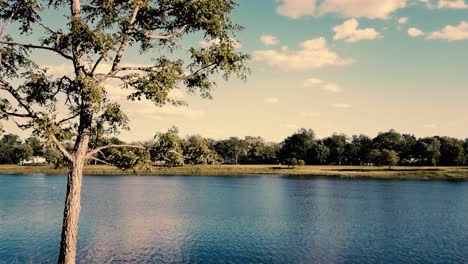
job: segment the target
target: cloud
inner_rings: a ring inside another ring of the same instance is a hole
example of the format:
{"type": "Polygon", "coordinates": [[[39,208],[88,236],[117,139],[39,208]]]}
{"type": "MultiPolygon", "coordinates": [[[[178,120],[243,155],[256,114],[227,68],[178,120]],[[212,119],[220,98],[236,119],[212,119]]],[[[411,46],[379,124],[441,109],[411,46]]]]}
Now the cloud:
{"type": "Polygon", "coordinates": [[[330,82],[326,82],[322,80],[314,78],[309,78],[304,81],[304,87],[315,87],[324,91],[326,91],[332,93],[341,93],[343,90],[338,84],[330,82]]]}
{"type": "Polygon", "coordinates": [[[408,32],[408,35],[414,38],[417,37],[424,35],[425,33],[421,30],[417,28],[413,27],[409,28],[407,32],[408,32]]]}
{"type": "Polygon", "coordinates": [[[267,46],[274,45],[278,44],[279,42],[279,41],[275,36],[269,35],[264,35],[260,37],[261,42],[265,45],[267,46]]]}
{"type": "Polygon", "coordinates": [[[277,8],[277,13],[295,19],[297,19],[301,17],[309,15],[313,15],[316,9],[316,1],[314,0],[281,0],[282,4],[277,8]]]}
{"type": "Polygon", "coordinates": [[[406,7],[408,0],[324,0],[320,1],[312,0],[280,0],[281,4],[277,9],[277,12],[282,15],[295,19],[306,16],[313,15],[322,15],[328,13],[337,13],[345,17],[360,17],[372,19],[386,19],[398,9],[406,7]]]}
{"type": "Polygon", "coordinates": [[[320,14],[331,13],[338,13],[346,17],[360,17],[372,19],[386,19],[391,14],[397,10],[406,7],[407,1],[408,0],[347,0],[324,0],[320,7],[320,14]]]}
{"type": "Polygon", "coordinates": [[[402,17],[398,19],[398,24],[406,24],[407,23],[409,19],[406,17],[402,17]]]}
{"type": "Polygon", "coordinates": [[[344,103],[336,103],[331,105],[333,106],[331,107],[335,108],[346,109],[351,108],[351,105],[344,103]]]}
{"type": "MultiPolygon", "coordinates": [[[[199,43],[202,48],[206,48],[210,47],[214,45],[219,45],[220,43],[220,39],[218,38],[210,40],[203,40],[199,42],[199,43]]],[[[230,40],[232,44],[235,49],[239,49],[242,48],[242,44],[235,39],[231,38],[230,40]]]]}
{"type": "Polygon", "coordinates": [[[428,39],[444,39],[450,41],[456,41],[468,39],[468,22],[462,21],[459,25],[455,26],[449,25],[445,26],[441,31],[433,32],[428,36],[428,39]]]}
{"type": "Polygon", "coordinates": [[[258,50],[253,53],[254,59],[258,61],[264,61],[271,66],[277,67],[284,70],[306,70],[320,68],[327,66],[337,66],[346,65],[354,63],[354,60],[341,58],[338,54],[328,48],[325,38],[321,37],[320,38],[312,39],[301,43],[299,51],[291,51],[286,47],[281,48],[281,50],[258,50]]]}
{"type": "Polygon", "coordinates": [[[353,18],[346,21],[342,24],[334,27],[333,30],[335,33],[334,40],[340,40],[344,39],[347,43],[353,43],[358,42],[362,40],[373,40],[380,36],[380,33],[373,28],[358,29],[359,23],[356,19],[353,18]]]}
{"type": "Polygon", "coordinates": [[[442,8],[461,9],[466,9],[468,8],[468,4],[466,4],[464,0],[440,0],[438,4],[438,8],[442,8]]]}
{"type": "Polygon", "coordinates": [[[271,98],[265,98],[264,101],[265,103],[274,104],[279,103],[279,98],[273,97],[269,97],[271,98]]]}

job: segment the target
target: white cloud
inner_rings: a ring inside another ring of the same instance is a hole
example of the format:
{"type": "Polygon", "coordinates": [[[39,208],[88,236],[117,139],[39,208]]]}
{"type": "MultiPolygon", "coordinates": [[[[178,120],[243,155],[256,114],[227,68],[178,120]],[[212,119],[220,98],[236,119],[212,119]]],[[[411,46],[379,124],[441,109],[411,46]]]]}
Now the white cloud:
{"type": "Polygon", "coordinates": [[[375,30],[374,28],[370,28],[358,29],[359,23],[356,19],[353,18],[346,21],[342,24],[334,27],[333,30],[335,33],[334,40],[339,40],[343,39],[349,43],[354,43],[363,40],[373,40],[380,36],[380,33],[375,30]]]}
{"type": "Polygon", "coordinates": [[[408,0],[324,0],[320,1],[312,0],[281,0],[281,5],[278,7],[277,12],[282,15],[290,17],[294,19],[309,15],[332,13],[338,13],[345,17],[361,17],[373,19],[386,19],[391,14],[400,8],[406,7],[408,0]]]}
{"type": "Polygon", "coordinates": [[[344,0],[324,0],[320,8],[321,14],[328,13],[337,13],[341,14],[346,17],[362,17],[372,19],[385,19],[394,12],[398,9],[406,7],[407,0],[344,0]]]}
{"type": "Polygon", "coordinates": [[[398,19],[398,24],[406,24],[407,23],[409,19],[406,17],[402,17],[398,19]]]}
{"type": "Polygon", "coordinates": [[[336,66],[352,64],[354,61],[351,59],[343,59],[336,53],[328,48],[325,38],[321,37],[320,38],[312,39],[301,43],[299,51],[291,51],[287,48],[283,48],[280,50],[258,50],[253,53],[254,59],[258,61],[264,61],[271,66],[277,67],[284,70],[304,70],[320,68],[327,66],[336,66]]]}
{"type": "Polygon", "coordinates": [[[269,97],[271,98],[265,98],[264,101],[265,103],[274,104],[279,103],[279,98],[273,97],[269,97]]]}
{"type": "Polygon", "coordinates": [[[450,41],[455,41],[468,39],[468,22],[462,21],[459,25],[455,26],[449,25],[445,26],[441,31],[436,32],[432,32],[428,37],[428,39],[444,39],[450,41]]]}
{"type": "Polygon", "coordinates": [[[261,42],[265,45],[267,46],[274,45],[278,44],[279,43],[278,39],[274,36],[270,35],[264,35],[260,37],[261,42]]]}
{"type": "Polygon", "coordinates": [[[440,0],[438,4],[438,7],[441,8],[445,8],[460,9],[464,9],[468,8],[468,4],[466,4],[464,0],[440,0]]]}
{"type": "Polygon", "coordinates": [[[332,104],[333,109],[334,108],[338,108],[343,109],[351,108],[351,105],[350,104],[342,103],[334,103],[336,104],[332,104]]]}
{"type": "MultiPolygon", "coordinates": [[[[214,39],[210,40],[203,40],[199,42],[201,47],[206,48],[210,47],[214,45],[219,45],[220,43],[220,39],[214,39]]],[[[232,44],[235,49],[239,49],[242,48],[242,44],[235,39],[231,38],[230,40],[232,44]]]]}
{"type": "Polygon", "coordinates": [[[338,84],[330,82],[326,82],[322,80],[314,78],[309,78],[304,81],[304,87],[315,87],[324,91],[326,91],[332,93],[339,93],[343,91],[343,90],[338,84]]]}
{"type": "Polygon", "coordinates": [[[282,4],[277,8],[277,12],[282,15],[295,19],[308,15],[313,15],[316,9],[316,1],[314,0],[281,0],[282,4]]]}
{"type": "Polygon", "coordinates": [[[414,38],[417,37],[424,35],[425,33],[421,30],[417,28],[413,27],[409,28],[407,32],[408,32],[408,35],[414,38]]]}

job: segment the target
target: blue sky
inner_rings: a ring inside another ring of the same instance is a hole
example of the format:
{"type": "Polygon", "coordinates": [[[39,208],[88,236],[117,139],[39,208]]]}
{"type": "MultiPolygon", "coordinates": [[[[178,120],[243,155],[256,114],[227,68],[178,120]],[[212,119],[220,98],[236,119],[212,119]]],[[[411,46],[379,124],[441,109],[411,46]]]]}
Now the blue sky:
{"type": "MultiPolygon", "coordinates": [[[[147,104],[126,104],[131,120],[132,131],[122,133],[121,137],[127,140],[146,140],[151,138],[156,131],[163,131],[175,124],[183,134],[201,134],[208,137],[221,138],[232,136],[262,136],[268,140],[280,141],[301,127],[312,128],[321,138],[336,133],[375,135],[379,132],[394,129],[419,136],[444,135],[462,138],[468,137],[468,106],[465,102],[468,97],[468,78],[466,72],[468,64],[468,3],[456,0],[239,0],[239,6],[232,15],[234,21],[246,27],[237,37],[241,45],[239,50],[253,55],[253,60],[249,63],[253,73],[246,82],[235,80],[227,82],[220,81],[215,91],[213,100],[205,100],[178,92],[174,96],[188,100],[189,107],[177,109],[170,107],[159,109],[151,107],[147,104]]],[[[38,60],[59,72],[68,70],[60,60],[37,54],[38,60]]],[[[149,63],[133,52],[125,58],[127,63],[149,63]]],[[[184,41],[189,45],[200,46],[200,40],[192,37],[184,41]]],[[[44,19],[53,24],[58,22],[55,17],[51,16],[44,19]]],[[[6,127],[13,129],[10,123],[6,127]]]]}

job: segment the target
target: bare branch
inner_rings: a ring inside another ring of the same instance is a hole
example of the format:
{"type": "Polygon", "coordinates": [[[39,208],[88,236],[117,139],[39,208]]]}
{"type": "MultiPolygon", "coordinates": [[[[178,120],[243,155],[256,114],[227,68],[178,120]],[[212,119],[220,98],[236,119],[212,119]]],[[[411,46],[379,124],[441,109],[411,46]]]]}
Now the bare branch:
{"type": "Polygon", "coordinates": [[[76,118],[81,114],[79,113],[78,113],[74,114],[74,115],[67,118],[65,118],[56,123],[57,125],[58,126],[62,125],[62,124],[67,122],[68,121],[72,120],[76,118]]]}
{"type": "MultiPolygon", "coordinates": [[[[3,37],[3,33],[4,34],[11,23],[13,18],[15,14],[15,12],[13,12],[10,16],[6,23],[5,24],[0,31],[0,39],[1,41],[3,37]]],[[[0,53],[0,69],[2,68],[1,63],[2,65],[2,56],[0,53]]]]}
{"type": "Polygon", "coordinates": [[[56,53],[69,60],[73,60],[73,57],[69,55],[68,55],[61,51],[57,49],[51,47],[38,45],[29,44],[25,44],[14,42],[12,42],[0,40],[0,44],[2,44],[12,46],[18,46],[30,49],[38,49],[52,51],[56,53]]]}
{"type": "MultiPolygon", "coordinates": [[[[119,48],[113,61],[113,64],[111,69],[108,75],[114,75],[118,72],[116,70],[118,69],[123,56],[126,49],[129,43],[130,39],[130,34],[133,30],[137,15],[139,11],[139,6],[136,6],[134,10],[132,16],[131,16],[126,29],[123,37],[119,48]]],[[[105,78],[102,80],[101,81],[105,80],[105,78]]]]}
{"type": "Polygon", "coordinates": [[[57,148],[61,151],[65,158],[66,158],[70,161],[73,161],[73,157],[66,149],[56,137],[55,135],[49,135],[50,139],[54,142],[57,148]]]}
{"type": "Polygon", "coordinates": [[[36,20],[35,22],[47,31],[49,31],[51,33],[55,34],[60,35],[60,32],[58,31],[56,31],[51,28],[47,26],[39,20],[36,20]]]}
{"type": "Polygon", "coordinates": [[[169,40],[173,38],[181,36],[183,34],[187,27],[187,25],[185,25],[180,28],[180,29],[175,30],[173,33],[165,35],[156,35],[146,34],[145,36],[148,38],[152,39],[165,40],[169,40]]]}
{"type": "Polygon", "coordinates": [[[91,159],[105,164],[110,166],[113,165],[103,160],[93,157],[89,157],[88,159],[91,159]]]}
{"type": "Polygon", "coordinates": [[[132,67],[121,67],[116,69],[116,72],[123,71],[139,71],[150,72],[157,69],[157,67],[153,66],[143,66],[137,67],[139,66],[134,66],[132,67]]]}
{"type": "Polygon", "coordinates": [[[90,75],[92,76],[94,75],[96,70],[97,70],[97,68],[102,60],[104,59],[104,57],[102,54],[95,63],[91,71],[90,75]]]}
{"type": "Polygon", "coordinates": [[[10,25],[15,14],[15,12],[13,12],[10,16],[9,18],[5,24],[0,31],[0,40],[2,39],[3,35],[6,31],[6,30],[9,26],[10,25]]]}
{"type": "Polygon", "coordinates": [[[26,118],[30,118],[32,117],[28,114],[22,114],[13,112],[9,112],[1,110],[0,109],[0,114],[3,114],[10,117],[15,117],[26,118]]]}
{"type": "Polygon", "coordinates": [[[32,108],[31,107],[25,99],[21,97],[21,95],[7,82],[0,78],[0,89],[4,90],[8,92],[14,97],[21,107],[27,111],[29,115],[29,117],[34,118],[36,115],[32,108]]]}
{"type": "Polygon", "coordinates": [[[145,147],[141,145],[124,144],[118,145],[120,144],[110,144],[112,145],[108,145],[96,148],[90,151],[86,154],[86,158],[89,158],[102,151],[103,150],[111,148],[131,148],[142,149],[146,149],[145,147]]]}

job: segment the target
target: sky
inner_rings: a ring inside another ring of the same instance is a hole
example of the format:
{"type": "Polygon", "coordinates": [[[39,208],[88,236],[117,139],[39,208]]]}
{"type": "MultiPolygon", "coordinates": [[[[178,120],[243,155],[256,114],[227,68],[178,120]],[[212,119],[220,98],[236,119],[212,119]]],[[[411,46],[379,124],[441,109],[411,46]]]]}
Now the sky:
{"type": "MultiPolygon", "coordinates": [[[[151,139],[157,131],[165,131],[173,125],[178,127],[182,135],[197,134],[218,139],[234,136],[260,136],[270,141],[279,141],[303,127],[313,129],[319,137],[325,137],[335,133],[376,135],[390,129],[419,136],[445,135],[460,138],[468,138],[468,73],[468,2],[456,0],[238,0],[239,5],[233,13],[232,20],[246,28],[236,36],[239,43],[238,51],[253,55],[249,65],[252,71],[246,82],[233,79],[227,82],[220,80],[213,93],[213,100],[203,99],[197,96],[187,95],[181,90],[174,91],[173,96],[188,101],[188,107],[172,107],[156,108],[147,102],[133,103],[124,102],[124,107],[130,118],[131,131],[121,133],[119,137],[127,141],[151,139]]],[[[70,70],[61,60],[42,53],[35,55],[42,65],[46,65],[57,73],[64,73],[70,70]]],[[[134,50],[124,57],[126,64],[144,64],[149,62],[134,50]]],[[[184,40],[188,46],[207,45],[202,41],[194,37],[184,40]]],[[[60,18],[51,15],[43,20],[58,25],[60,18]]],[[[118,99],[122,93],[109,84],[114,96],[118,99]]],[[[18,133],[13,124],[5,124],[8,131],[18,133]]]]}

